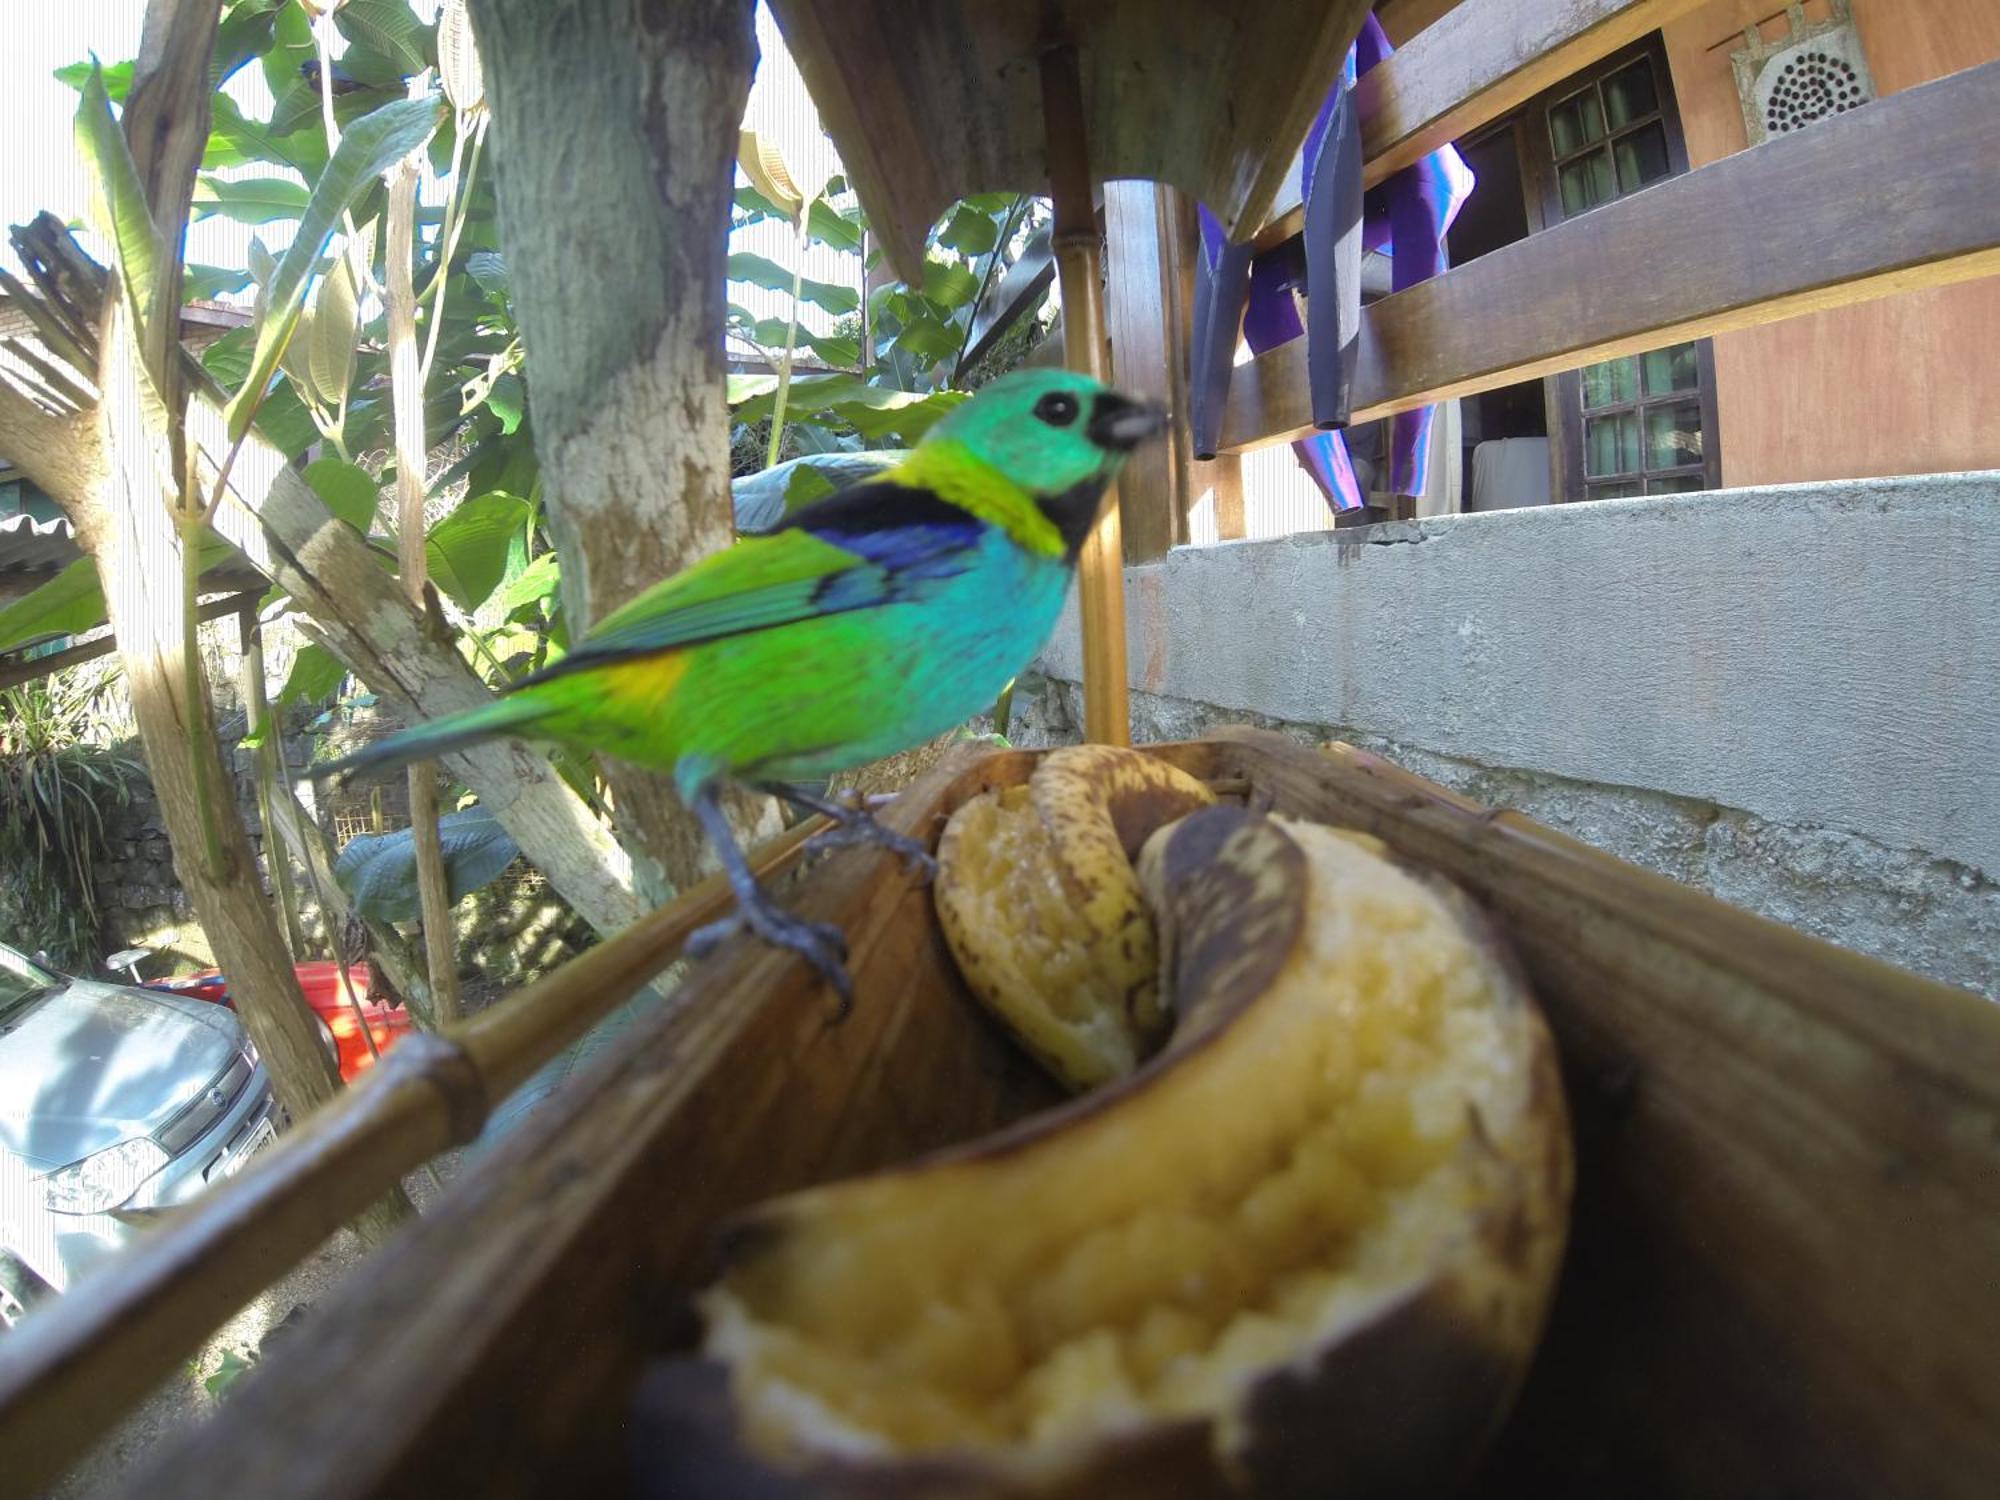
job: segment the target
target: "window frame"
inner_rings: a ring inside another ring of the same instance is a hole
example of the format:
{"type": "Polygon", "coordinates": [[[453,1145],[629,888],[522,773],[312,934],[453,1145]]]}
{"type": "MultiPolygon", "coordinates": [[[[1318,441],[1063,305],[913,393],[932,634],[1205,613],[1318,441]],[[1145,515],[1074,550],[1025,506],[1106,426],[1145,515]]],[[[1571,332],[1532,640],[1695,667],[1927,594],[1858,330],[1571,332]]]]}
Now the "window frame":
{"type": "MultiPolygon", "coordinates": [[[[1602,203],[1573,216],[1564,214],[1557,167],[1597,150],[1609,150],[1614,140],[1658,120],[1664,128],[1671,179],[1691,168],[1669,61],[1660,32],[1655,32],[1562,80],[1528,101],[1509,119],[1518,151],[1530,236],[1598,209],[1602,203]],[[1603,82],[1642,58],[1652,63],[1656,110],[1613,131],[1606,114],[1606,133],[1600,141],[1559,158],[1555,155],[1551,110],[1588,88],[1601,91],[1603,82]]],[[[1552,494],[1560,504],[1589,499],[1581,369],[1544,378],[1551,438],[1552,494]]],[[[1658,471],[1642,471],[1629,479],[1700,476],[1703,489],[1721,489],[1720,439],[1712,340],[1694,340],[1699,373],[1699,392],[1649,399],[1642,392],[1638,402],[1606,409],[1638,412],[1643,445],[1646,408],[1696,396],[1701,410],[1702,462],[1658,471]]],[[[1596,476],[1597,485],[1616,481],[1612,476],[1596,476]]]]}

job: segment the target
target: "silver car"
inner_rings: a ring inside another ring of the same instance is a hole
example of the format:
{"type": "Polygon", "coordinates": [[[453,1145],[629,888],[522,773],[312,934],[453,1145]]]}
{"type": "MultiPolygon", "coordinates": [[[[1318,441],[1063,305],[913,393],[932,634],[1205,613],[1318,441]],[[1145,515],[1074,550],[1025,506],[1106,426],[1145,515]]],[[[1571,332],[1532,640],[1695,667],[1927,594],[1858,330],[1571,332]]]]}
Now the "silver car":
{"type": "Polygon", "coordinates": [[[61,976],[0,943],[0,1329],[10,1326],[36,1298],[67,1289],[77,1278],[141,1232],[143,1225],[231,1173],[274,1138],[280,1118],[266,1072],[235,1014],[222,1006],[162,992],[61,976]]]}

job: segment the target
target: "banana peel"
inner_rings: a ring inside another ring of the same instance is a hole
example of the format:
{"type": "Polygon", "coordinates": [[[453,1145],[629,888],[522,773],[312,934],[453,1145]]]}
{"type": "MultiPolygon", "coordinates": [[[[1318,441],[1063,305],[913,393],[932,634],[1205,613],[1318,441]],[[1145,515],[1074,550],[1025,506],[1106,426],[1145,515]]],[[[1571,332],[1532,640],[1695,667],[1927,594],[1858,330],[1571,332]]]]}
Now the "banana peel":
{"type": "Polygon", "coordinates": [[[1128,749],[1096,745],[1062,748],[1044,756],[1028,783],[973,797],[953,814],[940,840],[935,899],[941,929],[971,990],[1057,1079],[1079,1092],[1128,1075],[1165,1040],[1171,1019],[1160,997],[1156,935],[1132,864],[1146,836],[1166,822],[1215,802],[1206,785],[1159,759],[1128,749]]]}
{"type": "Polygon", "coordinates": [[[1218,807],[1190,815],[1147,842],[1136,875],[1159,922],[1164,967],[1180,1018],[1171,1045],[1131,1076],[999,1136],[865,1179],[792,1194],[754,1211],[731,1232],[725,1274],[704,1299],[708,1354],[728,1373],[731,1454],[793,1495],[1334,1495],[1439,1493],[1461,1479],[1506,1410],[1536,1342],[1565,1238],[1572,1161],[1552,1041],[1516,970],[1476,909],[1454,889],[1394,864],[1368,837],[1218,807]]]}

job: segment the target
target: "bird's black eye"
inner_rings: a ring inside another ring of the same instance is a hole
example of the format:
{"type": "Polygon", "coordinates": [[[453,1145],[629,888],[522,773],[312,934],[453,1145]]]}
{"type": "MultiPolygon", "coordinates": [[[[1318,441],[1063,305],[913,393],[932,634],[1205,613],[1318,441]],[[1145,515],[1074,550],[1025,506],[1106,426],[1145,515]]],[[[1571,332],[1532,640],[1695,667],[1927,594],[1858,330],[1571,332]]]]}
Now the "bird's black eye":
{"type": "Polygon", "coordinates": [[[1080,406],[1075,396],[1067,392],[1057,391],[1043,396],[1033,408],[1034,416],[1055,427],[1066,427],[1075,421],[1080,411],[1080,406]]]}

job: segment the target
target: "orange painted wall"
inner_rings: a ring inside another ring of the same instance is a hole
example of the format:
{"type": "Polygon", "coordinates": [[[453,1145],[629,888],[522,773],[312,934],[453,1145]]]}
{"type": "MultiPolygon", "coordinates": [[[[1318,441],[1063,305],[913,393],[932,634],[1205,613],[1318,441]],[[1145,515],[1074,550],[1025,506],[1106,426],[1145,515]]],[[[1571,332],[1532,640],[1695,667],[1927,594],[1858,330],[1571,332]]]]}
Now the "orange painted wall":
{"type": "MultiPolygon", "coordinates": [[[[1732,486],[2000,467],[2000,278],[1989,278],[1825,312],[1719,337],[1714,342],[1724,484],[1732,486]]],[[[2000,0],[1853,0],[1852,11],[1879,95],[1886,95],[2000,57],[2000,0]]],[[[1692,165],[1698,167],[1746,148],[1746,133],[1730,61],[1746,26],[1780,8],[1776,0],[1715,0],[1665,28],[1664,34],[1692,165]]],[[[1766,36],[1775,39],[1784,29],[1782,19],[1765,23],[1766,36]]],[[[1824,0],[1812,0],[1808,20],[1825,16],[1824,0]]]]}

